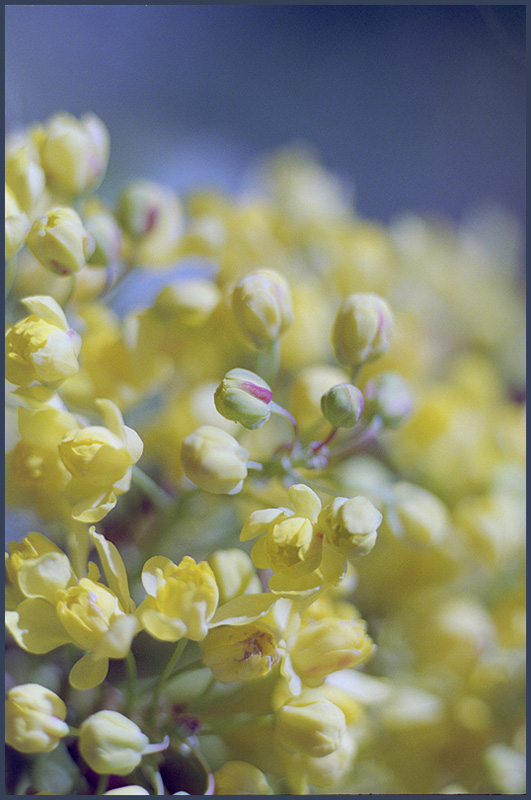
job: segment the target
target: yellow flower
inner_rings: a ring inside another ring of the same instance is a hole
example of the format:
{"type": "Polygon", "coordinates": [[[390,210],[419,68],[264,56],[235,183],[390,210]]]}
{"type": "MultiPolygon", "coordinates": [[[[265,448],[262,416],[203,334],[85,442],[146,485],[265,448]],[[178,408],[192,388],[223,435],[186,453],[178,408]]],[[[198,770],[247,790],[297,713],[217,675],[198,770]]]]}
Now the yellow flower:
{"type": "Polygon", "coordinates": [[[241,491],[244,480],[247,476],[247,466],[248,452],[240,446],[234,437],[219,428],[209,425],[203,425],[188,435],[183,441],[181,451],[181,460],[184,471],[188,478],[200,488],[216,494],[235,494],[241,491]]]}
{"type": "Polygon", "coordinates": [[[211,630],[201,644],[202,655],[204,664],[210,668],[215,679],[224,683],[240,680],[252,680],[266,675],[280,662],[280,654],[272,631],[262,625],[256,623],[240,626],[222,625],[211,630]]]}
{"type": "Polygon", "coordinates": [[[287,489],[291,508],[284,507],[263,509],[252,512],[244,524],[240,536],[242,542],[260,536],[250,552],[254,564],[261,569],[272,569],[275,574],[270,578],[269,587],[273,592],[311,592],[322,586],[325,582],[334,583],[338,582],[346,570],[346,560],[343,554],[329,547],[323,548],[323,534],[317,524],[322,502],[312,489],[303,484],[296,484],[287,489]]]}
{"type": "Polygon", "coordinates": [[[215,795],[245,795],[274,794],[262,771],[250,763],[242,761],[228,761],[214,773],[215,795]]]}
{"type": "Polygon", "coordinates": [[[63,276],[79,272],[85,265],[87,260],[92,254],[94,250],[94,242],[89,234],[85,229],[79,216],[74,210],[68,207],[58,207],[50,210],[34,221],[27,237],[27,245],[33,255],[46,269],[63,276]]]}
{"type": "Polygon", "coordinates": [[[335,353],[338,360],[343,365],[353,367],[377,359],[387,351],[394,323],[392,312],[385,300],[375,295],[364,293],[350,295],[342,304],[336,316],[332,336],[335,353]]]}
{"type": "Polygon", "coordinates": [[[193,558],[186,555],[177,566],[170,559],[160,556],[155,556],[147,561],[142,572],[142,581],[148,596],[137,609],[137,615],[146,631],[155,638],[165,641],[177,641],[184,637],[197,641],[204,639],[208,631],[208,624],[218,605],[219,593],[214,574],[206,561],[196,563],[193,558]]]}
{"type": "Polygon", "coordinates": [[[59,305],[53,298],[45,296],[26,297],[22,302],[32,314],[6,330],[6,379],[17,386],[27,386],[36,381],[56,387],[80,368],[77,359],[81,344],[80,336],[69,327],[63,311],[59,305]]]}
{"type": "Polygon", "coordinates": [[[109,400],[99,400],[95,402],[101,410],[107,426],[89,426],[65,435],[58,447],[62,462],[73,478],[67,488],[68,499],[73,503],[72,514],[74,518],[84,522],[98,522],[116,505],[118,495],[130,489],[131,469],[141,456],[143,448],[143,444],[136,432],[124,425],[121,414],[117,407],[109,400]]]}
{"type": "Polygon", "coordinates": [[[289,644],[289,653],[293,667],[306,685],[313,687],[321,685],[326,677],[333,672],[357,666],[367,660],[374,648],[373,642],[367,634],[365,623],[361,620],[352,621],[329,617],[302,626],[289,644]]]}
{"type": "Polygon", "coordinates": [[[74,644],[87,652],[73,667],[70,673],[70,684],[78,689],[92,688],[103,681],[107,673],[110,658],[122,658],[127,655],[133,638],[139,627],[137,618],[131,613],[133,606],[129,593],[124,565],[115,547],[92,529],[89,533],[96,547],[110,589],[98,582],[99,572],[95,564],[89,562],[87,578],[77,579],[65,555],[43,536],[34,533],[25,538],[20,545],[13,546],[11,556],[6,565],[8,574],[22,597],[15,609],[6,612],[6,626],[19,646],[32,653],[46,653],[66,643],[74,644]]]}
{"type": "Polygon", "coordinates": [[[450,521],[448,512],[444,504],[433,494],[422,487],[404,482],[398,482],[392,488],[392,499],[386,519],[395,534],[404,536],[410,543],[421,546],[430,544],[435,545],[441,544],[449,530],[450,521]]]}
{"type": "Polygon", "coordinates": [[[198,279],[166,285],[158,294],[152,307],[153,314],[160,320],[176,322],[193,328],[201,326],[207,321],[218,304],[221,297],[220,291],[212,282],[205,279],[198,279]]]}
{"type": "Polygon", "coordinates": [[[232,308],[237,321],[243,334],[260,349],[277,340],[282,333],[288,328],[293,319],[293,314],[289,286],[284,278],[272,270],[262,270],[246,276],[237,284],[232,293],[232,308]]]}
{"type": "Polygon", "coordinates": [[[290,752],[299,752],[312,757],[323,757],[335,751],[339,745],[346,731],[346,723],[344,714],[339,707],[324,697],[317,690],[307,689],[297,696],[293,697],[276,711],[275,726],[275,736],[285,749],[290,752]]]}
{"type": "Polygon", "coordinates": [[[74,196],[97,188],[106,171],[109,154],[109,135],[106,127],[100,119],[93,114],[85,114],[79,120],[67,113],[60,113],[50,118],[42,133],[42,141],[40,151],[42,166],[46,175],[46,180],[52,191],[69,196],[74,196]]]}
{"type": "Polygon", "coordinates": [[[14,687],[9,690],[5,705],[5,734],[6,742],[20,752],[25,753],[42,753],[49,752],[55,749],[61,739],[69,733],[69,726],[65,723],[66,713],[66,706],[59,696],[50,690],[38,684],[30,683],[14,687]]]}
{"type": "Polygon", "coordinates": [[[83,758],[94,771],[101,775],[110,774],[127,775],[140,764],[143,755],[155,751],[158,746],[149,745],[149,739],[134,722],[118,712],[110,710],[102,710],[90,716],[81,723],[79,734],[79,749],[83,758]]]}
{"type": "Polygon", "coordinates": [[[69,517],[71,513],[69,506],[64,496],[64,491],[70,480],[70,476],[59,455],[58,446],[65,434],[79,429],[79,424],[73,415],[52,407],[29,409],[20,407],[18,411],[18,423],[20,438],[6,462],[6,494],[8,502],[21,504],[28,503],[31,507],[35,507],[44,518],[63,516],[69,517]]]}
{"type": "Polygon", "coordinates": [[[25,240],[29,229],[29,225],[26,214],[20,209],[15,196],[6,183],[5,190],[5,260],[7,261],[13,257],[21,248],[25,240]]]}
{"type": "Polygon", "coordinates": [[[280,748],[280,756],[286,778],[291,791],[297,794],[310,794],[310,787],[316,787],[322,789],[329,789],[335,787],[352,770],[358,750],[358,746],[353,735],[347,730],[336,749],[327,755],[319,757],[309,755],[303,752],[287,752],[284,748],[280,748]]]}

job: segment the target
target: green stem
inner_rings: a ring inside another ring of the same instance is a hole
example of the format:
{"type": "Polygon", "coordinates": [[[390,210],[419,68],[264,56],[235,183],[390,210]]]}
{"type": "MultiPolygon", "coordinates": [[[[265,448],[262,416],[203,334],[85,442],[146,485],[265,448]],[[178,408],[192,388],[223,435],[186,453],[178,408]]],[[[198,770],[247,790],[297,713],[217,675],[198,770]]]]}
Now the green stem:
{"type": "Polygon", "coordinates": [[[164,511],[173,503],[173,498],[148,475],[136,465],[132,469],[132,482],[143,491],[153,504],[157,510],[164,511]]]}
{"type": "Polygon", "coordinates": [[[149,723],[152,724],[154,720],[158,705],[161,693],[165,683],[170,676],[183,653],[188,642],[188,640],[184,638],[179,640],[175,649],[165,668],[159,677],[153,689],[153,696],[151,709],[149,717],[149,723]]]}
{"type": "Polygon", "coordinates": [[[222,724],[214,728],[201,728],[198,735],[219,735],[237,729],[248,722],[252,720],[255,725],[270,723],[274,718],[274,714],[270,713],[269,714],[257,715],[245,712],[243,720],[242,715],[238,715],[224,724],[222,724]]]}
{"type": "Polygon", "coordinates": [[[279,365],[279,341],[275,340],[258,352],[256,362],[256,372],[269,383],[274,382],[278,373],[279,365]]]}
{"type": "Polygon", "coordinates": [[[109,779],[109,775],[100,775],[99,778],[96,792],[94,793],[97,795],[103,795],[107,789],[109,779]]]}
{"type": "Polygon", "coordinates": [[[136,690],[137,672],[136,661],[132,650],[129,651],[126,657],[127,679],[126,711],[127,714],[129,714],[134,705],[136,697],[136,690]]]}

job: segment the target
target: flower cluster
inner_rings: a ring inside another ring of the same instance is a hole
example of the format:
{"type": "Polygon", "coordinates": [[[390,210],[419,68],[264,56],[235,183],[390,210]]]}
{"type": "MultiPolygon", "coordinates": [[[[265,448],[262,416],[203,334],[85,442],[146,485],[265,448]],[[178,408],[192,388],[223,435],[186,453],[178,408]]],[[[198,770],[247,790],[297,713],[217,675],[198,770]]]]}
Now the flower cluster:
{"type": "Polygon", "coordinates": [[[409,214],[385,227],[359,217],[343,185],[304,153],[282,151],[264,168],[253,193],[234,198],[203,190],[181,197],[170,187],[128,178],[113,204],[97,195],[109,158],[109,134],[101,119],[62,113],[9,137],[6,143],[6,498],[8,509],[6,572],[8,794],[523,794],[525,775],[525,497],[524,312],[519,283],[519,240],[514,221],[497,208],[472,215],[459,226],[439,225],[409,214]],[[120,290],[136,281],[137,293],[125,311],[120,290]]]}

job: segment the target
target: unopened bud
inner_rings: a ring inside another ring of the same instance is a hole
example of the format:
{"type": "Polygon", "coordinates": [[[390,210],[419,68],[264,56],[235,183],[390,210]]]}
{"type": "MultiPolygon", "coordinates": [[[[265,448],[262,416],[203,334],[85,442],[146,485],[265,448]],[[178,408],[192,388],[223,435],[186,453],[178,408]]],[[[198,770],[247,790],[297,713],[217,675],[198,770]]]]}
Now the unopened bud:
{"type": "Polygon", "coordinates": [[[337,497],[331,503],[324,507],[319,515],[318,522],[330,543],[349,558],[367,554],[375,546],[377,535],[377,530],[382,520],[382,515],[367,498],[359,496],[350,499],[337,497]]]}
{"type": "Polygon", "coordinates": [[[276,341],[293,321],[293,314],[290,290],[288,284],[284,278],[272,270],[262,270],[245,276],[235,287],[232,294],[232,307],[238,324],[244,335],[254,343],[256,347],[262,348],[276,341]]]}
{"type": "Polygon", "coordinates": [[[214,394],[215,405],[218,412],[227,419],[241,423],[244,427],[253,430],[262,426],[270,417],[270,406],[273,394],[268,384],[256,374],[248,370],[236,368],[228,372],[214,394]]]}
{"type": "Polygon", "coordinates": [[[63,276],[78,272],[85,266],[86,260],[93,254],[94,244],[92,238],[85,229],[78,214],[72,208],[55,208],[38,218],[33,224],[28,235],[27,244],[32,253],[43,266],[55,273],[63,276]]]}
{"type": "Polygon", "coordinates": [[[80,753],[91,769],[100,774],[127,775],[140,764],[143,755],[157,750],[164,749],[166,742],[159,745],[150,745],[148,738],[134,722],[118,712],[107,710],[103,710],[91,715],[81,723],[78,742],[80,753]]]}
{"type": "Polygon", "coordinates": [[[64,702],[52,691],[38,684],[23,684],[10,689],[7,696],[5,708],[5,722],[6,742],[21,753],[42,753],[52,751],[57,745],[62,737],[67,736],[70,727],[65,723],[66,709],[64,702]]]}
{"type": "Polygon", "coordinates": [[[146,235],[155,229],[162,218],[165,208],[173,195],[170,190],[154,182],[141,180],[136,181],[125,188],[118,199],[117,216],[125,231],[134,238],[139,238],[146,235]]]}
{"type": "Polygon", "coordinates": [[[391,372],[385,372],[368,381],[364,391],[367,403],[367,411],[371,417],[378,415],[386,427],[395,427],[401,424],[412,412],[412,403],[410,393],[404,380],[398,374],[391,372]]]}
{"type": "Polygon", "coordinates": [[[375,295],[364,293],[350,295],[345,299],[338,311],[333,328],[332,341],[337,359],[343,365],[353,367],[375,360],[381,356],[387,351],[394,322],[392,313],[386,301],[375,295]]]}
{"type": "Polygon", "coordinates": [[[48,185],[54,190],[72,197],[88,190],[94,190],[100,183],[106,171],[109,154],[109,136],[106,126],[98,117],[89,113],[79,119],[69,114],[61,113],[51,118],[44,130],[41,148],[41,161],[46,177],[48,185]]]}
{"type": "Polygon", "coordinates": [[[309,756],[322,757],[334,751],[339,745],[346,730],[346,723],[345,716],[339,707],[324,697],[317,690],[304,690],[301,694],[292,698],[278,710],[275,722],[275,735],[283,746],[290,752],[302,752],[309,756]]]}
{"type": "Polygon", "coordinates": [[[240,446],[234,437],[222,430],[213,426],[203,425],[192,432],[184,439],[181,450],[181,462],[185,473],[189,479],[199,487],[207,491],[217,494],[234,494],[239,492],[247,475],[247,466],[248,452],[240,446]]]}
{"type": "Polygon", "coordinates": [[[405,482],[399,482],[393,487],[394,499],[392,511],[398,517],[399,533],[405,536],[407,540],[414,544],[420,545],[437,544],[443,540],[449,529],[449,514],[442,501],[423,487],[405,482]]]}
{"type": "Polygon", "coordinates": [[[336,428],[341,427],[348,428],[353,426],[359,419],[363,411],[364,405],[364,400],[362,392],[352,384],[347,383],[343,383],[332,387],[321,397],[321,407],[324,417],[336,428]]]}

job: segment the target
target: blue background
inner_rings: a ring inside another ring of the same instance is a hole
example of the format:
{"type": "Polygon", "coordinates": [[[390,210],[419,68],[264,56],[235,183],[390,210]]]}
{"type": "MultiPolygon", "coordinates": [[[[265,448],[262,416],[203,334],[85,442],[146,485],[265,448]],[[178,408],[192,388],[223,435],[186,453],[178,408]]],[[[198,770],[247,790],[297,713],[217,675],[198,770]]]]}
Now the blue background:
{"type": "Polygon", "coordinates": [[[491,198],[525,218],[525,6],[247,6],[243,5],[113,6],[10,6],[6,7],[6,128],[44,119],[60,109],[79,114],[91,109],[105,120],[111,132],[111,163],[103,194],[112,193],[126,180],[142,176],[164,181],[180,191],[206,184],[232,190],[238,187],[244,167],[261,153],[298,140],[313,144],[325,165],[355,184],[357,209],[365,216],[386,221],[401,211],[439,211],[456,218],[477,201],[491,198]]]}

